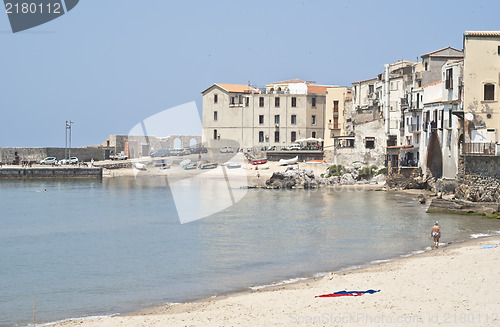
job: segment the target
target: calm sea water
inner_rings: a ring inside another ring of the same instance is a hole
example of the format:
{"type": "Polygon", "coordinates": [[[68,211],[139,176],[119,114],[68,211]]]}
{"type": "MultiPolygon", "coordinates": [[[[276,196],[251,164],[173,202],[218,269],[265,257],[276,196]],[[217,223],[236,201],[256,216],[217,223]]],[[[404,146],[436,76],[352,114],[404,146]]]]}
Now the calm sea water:
{"type": "Polygon", "coordinates": [[[237,204],[205,219],[185,224],[179,223],[174,203],[168,188],[137,186],[134,180],[121,178],[98,181],[79,180],[65,181],[0,181],[0,326],[26,326],[33,320],[33,297],[37,299],[37,322],[48,322],[66,318],[110,314],[139,309],[160,303],[178,302],[235,291],[297,277],[309,277],[315,274],[397,257],[428,248],[432,243],[428,235],[434,220],[439,219],[443,232],[442,242],[465,240],[481,234],[496,234],[500,229],[500,221],[483,219],[474,216],[432,215],[425,213],[426,207],[408,197],[385,192],[339,192],[333,189],[286,191],[261,190],[247,193],[237,204]]]}

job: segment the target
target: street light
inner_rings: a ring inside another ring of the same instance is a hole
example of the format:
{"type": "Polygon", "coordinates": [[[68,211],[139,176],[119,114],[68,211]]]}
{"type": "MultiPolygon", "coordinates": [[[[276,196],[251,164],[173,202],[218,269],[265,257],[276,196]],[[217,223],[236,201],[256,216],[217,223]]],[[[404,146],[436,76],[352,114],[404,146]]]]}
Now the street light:
{"type": "Polygon", "coordinates": [[[65,159],[67,159],[69,163],[70,162],[71,154],[71,127],[74,122],[72,121],[66,121],[66,126],[65,151],[65,159]],[[69,149],[68,146],[68,129],[69,131],[69,149]]]}

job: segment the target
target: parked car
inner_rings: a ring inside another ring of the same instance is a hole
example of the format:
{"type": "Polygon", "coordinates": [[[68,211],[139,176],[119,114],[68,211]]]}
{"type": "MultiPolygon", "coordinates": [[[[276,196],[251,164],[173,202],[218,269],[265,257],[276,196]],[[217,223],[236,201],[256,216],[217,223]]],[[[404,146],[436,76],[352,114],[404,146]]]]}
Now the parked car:
{"type": "Polygon", "coordinates": [[[190,154],[190,152],[184,149],[180,148],[175,148],[170,150],[170,154],[173,156],[181,156],[185,155],[190,154]]]}
{"type": "Polygon", "coordinates": [[[233,153],[234,151],[232,147],[228,146],[225,146],[220,149],[220,153],[233,153]]]}
{"type": "Polygon", "coordinates": [[[297,144],[292,144],[289,148],[288,146],[288,150],[293,151],[297,150],[301,150],[302,149],[301,145],[297,144]]]}
{"type": "Polygon", "coordinates": [[[73,157],[69,158],[63,159],[59,161],[59,164],[63,165],[68,164],[78,164],[78,158],[76,157],[73,157]]]}
{"type": "Polygon", "coordinates": [[[110,158],[112,160],[124,160],[128,159],[128,155],[127,157],[124,153],[117,153],[119,154],[111,155],[110,158]]]}
{"type": "Polygon", "coordinates": [[[47,157],[39,162],[41,163],[39,164],[46,165],[51,164],[49,165],[56,164],[58,162],[56,157],[47,157]]]}
{"type": "Polygon", "coordinates": [[[151,157],[162,157],[169,156],[171,153],[172,152],[168,149],[160,149],[155,151],[150,154],[151,157]]]}
{"type": "Polygon", "coordinates": [[[192,154],[192,152],[190,148],[184,148],[182,149],[183,151],[183,155],[188,155],[192,154]]]}
{"type": "Polygon", "coordinates": [[[192,154],[194,154],[207,153],[208,151],[209,150],[205,147],[195,147],[197,148],[192,148],[190,149],[192,154]]]}

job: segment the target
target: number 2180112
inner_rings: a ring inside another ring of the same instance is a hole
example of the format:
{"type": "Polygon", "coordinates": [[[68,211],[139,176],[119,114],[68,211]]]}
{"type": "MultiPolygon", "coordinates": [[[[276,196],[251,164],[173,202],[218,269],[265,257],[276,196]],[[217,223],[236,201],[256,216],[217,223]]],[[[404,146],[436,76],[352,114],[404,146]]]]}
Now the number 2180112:
{"type": "Polygon", "coordinates": [[[61,7],[61,3],[49,3],[45,4],[39,3],[40,4],[34,3],[25,2],[23,3],[5,3],[6,11],[7,14],[41,14],[45,13],[50,14],[62,14],[61,7]]]}

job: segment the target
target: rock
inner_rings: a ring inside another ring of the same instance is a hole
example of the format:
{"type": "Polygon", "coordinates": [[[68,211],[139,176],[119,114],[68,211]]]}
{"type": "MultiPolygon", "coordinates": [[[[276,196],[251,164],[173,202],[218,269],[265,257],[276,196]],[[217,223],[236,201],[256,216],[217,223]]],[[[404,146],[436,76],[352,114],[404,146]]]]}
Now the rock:
{"type": "Polygon", "coordinates": [[[421,204],[425,204],[426,202],[425,196],[423,194],[419,194],[417,198],[418,198],[418,200],[421,204]]]}

